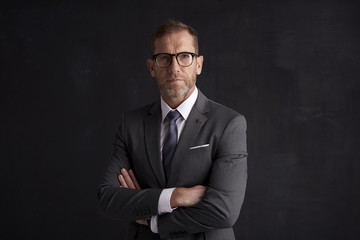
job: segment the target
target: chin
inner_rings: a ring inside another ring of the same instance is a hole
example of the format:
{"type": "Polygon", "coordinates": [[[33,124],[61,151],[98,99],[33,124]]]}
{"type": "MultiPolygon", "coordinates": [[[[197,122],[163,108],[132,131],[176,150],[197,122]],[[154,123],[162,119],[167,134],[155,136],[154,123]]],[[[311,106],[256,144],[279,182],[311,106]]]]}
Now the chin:
{"type": "Polygon", "coordinates": [[[164,88],[163,91],[168,97],[175,98],[182,97],[186,95],[190,90],[190,88],[188,87],[184,87],[180,89],[172,89],[164,88]]]}

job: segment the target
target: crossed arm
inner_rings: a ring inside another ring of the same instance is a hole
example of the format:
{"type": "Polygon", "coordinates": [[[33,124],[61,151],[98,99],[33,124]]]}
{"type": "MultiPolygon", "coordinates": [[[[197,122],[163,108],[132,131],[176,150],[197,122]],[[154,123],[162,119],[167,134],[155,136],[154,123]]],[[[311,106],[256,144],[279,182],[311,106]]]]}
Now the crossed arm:
{"type": "MultiPolygon", "coordinates": [[[[181,188],[175,188],[171,196],[170,200],[170,204],[171,208],[184,207],[188,207],[193,206],[202,200],[206,192],[207,187],[200,185],[189,188],[179,187],[181,188]]],[[[128,172],[124,167],[118,177],[120,183],[120,187],[133,189],[142,190],[138,182],[134,173],[131,169],[128,172]]],[[[149,226],[145,219],[136,220],[136,223],[149,226]]]]}

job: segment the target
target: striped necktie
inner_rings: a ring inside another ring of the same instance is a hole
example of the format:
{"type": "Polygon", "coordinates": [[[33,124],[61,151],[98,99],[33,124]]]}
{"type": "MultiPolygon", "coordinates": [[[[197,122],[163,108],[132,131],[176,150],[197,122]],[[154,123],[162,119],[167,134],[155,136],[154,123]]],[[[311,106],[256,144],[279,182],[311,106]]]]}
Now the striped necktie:
{"type": "Polygon", "coordinates": [[[168,180],[170,175],[171,165],[171,161],[175,151],[177,143],[177,139],[178,137],[176,123],[177,119],[181,116],[179,112],[176,109],[175,111],[171,111],[168,113],[166,118],[168,119],[169,123],[168,131],[166,136],[165,141],[162,152],[163,156],[163,164],[166,180],[167,182],[168,180]]]}

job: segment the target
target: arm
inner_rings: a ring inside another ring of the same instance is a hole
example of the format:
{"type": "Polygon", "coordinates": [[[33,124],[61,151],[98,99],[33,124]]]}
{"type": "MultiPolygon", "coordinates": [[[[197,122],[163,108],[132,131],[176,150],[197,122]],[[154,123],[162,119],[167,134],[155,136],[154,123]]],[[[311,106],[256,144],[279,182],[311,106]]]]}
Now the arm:
{"type": "MultiPolygon", "coordinates": [[[[188,188],[183,187],[175,188],[171,197],[170,202],[171,208],[184,207],[188,207],[193,206],[202,200],[206,192],[207,187],[200,185],[188,188]]],[[[141,190],[141,188],[137,180],[135,175],[131,169],[128,171],[125,169],[121,169],[121,174],[117,177],[120,183],[120,187],[141,190]]]]}
{"type": "MultiPolygon", "coordinates": [[[[207,187],[199,185],[189,188],[185,188],[183,187],[179,188],[175,188],[171,197],[170,202],[171,208],[183,207],[187,207],[192,206],[196,204],[201,201],[201,200],[205,194],[207,187]]],[[[126,169],[121,169],[121,174],[117,177],[120,183],[120,187],[124,188],[128,188],[142,190],[137,180],[135,175],[132,170],[127,171],[126,169]]],[[[144,225],[149,226],[147,219],[141,219],[135,221],[138,223],[144,225]]]]}
{"type": "Polygon", "coordinates": [[[114,140],[114,142],[112,158],[106,171],[103,179],[99,187],[98,194],[98,203],[100,209],[104,215],[112,218],[134,220],[147,218],[157,214],[158,200],[162,190],[160,189],[150,189],[150,188],[141,190],[139,189],[121,188],[118,179],[121,169],[125,168],[129,170],[131,165],[130,161],[131,157],[130,157],[124,135],[125,135],[124,116],[114,140]]]}
{"type": "MultiPolygon", "coordinates": [[[[121,169],[121,173],[118,177],[118,179],[120,183],[120,187],[129,188],[134,189],[141,190],[141,188],[132,170],[129,170],[129,172],[124,168],[125,169],[121,169]]],[[[140,224],[144,225],[149,226],[149,225],[146,219],[140,219],[135,221],[139,224],[140,224]]]]}
{"type": "Polygon", "coordinates": [[[232,227],[238,218],[244,197],[247,177],[246,140],[246,124],[244,116],[237,116],[229,122],[222,135],[217,148],[215,160],[214,158],[208,185],[208,189],[203,199],[195,206],[183,208],[183,207],[178,208],[170,214],[165,214],[158,217],[158,228],[160,236],[164,238],[174,235],[184,235],[207,231],[215,229],[226,228],[232,227]]]}

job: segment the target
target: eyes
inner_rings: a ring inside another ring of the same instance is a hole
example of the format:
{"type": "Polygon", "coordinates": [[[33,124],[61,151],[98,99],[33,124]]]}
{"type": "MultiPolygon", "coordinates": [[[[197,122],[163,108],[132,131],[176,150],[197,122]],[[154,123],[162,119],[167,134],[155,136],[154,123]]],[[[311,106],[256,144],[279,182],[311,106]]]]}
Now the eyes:
{"type": "Polygon", "coordinates": [[[156,63],[159,67],[165,67],[169,66],[172,62],[172,58],[174,55],[179,65],[185,67],[189,66],[192,64],[194,57],[197,57],[198,55],[194,53],[186,52],[182,52],[175,54],[161,53],[153,55],[153,57],[156,63]]]}
{"type": "Polygon", "coordinates": [[[171,57],[172,56],[170,56],[166,54],[160,54],[156,59],[156,60],[161,61],[169,61],[171,57]]]}
{"type": "Polygon", "coordinates": [[[181,60],[187,60],[192,57],[190,53],[180,53],[182,54],[178,55],[178,59],[181,60]]]}
{"type": "Polygon", "coordinates": [[[156,59],[162,61],[169,61],[172,57],[173,56],[175,55],[177,59],[180,60],[187,60],[191,58],[191,53],[180,53],[176,54],[173,55],[171,54],[159,54],[156,59]]]}

